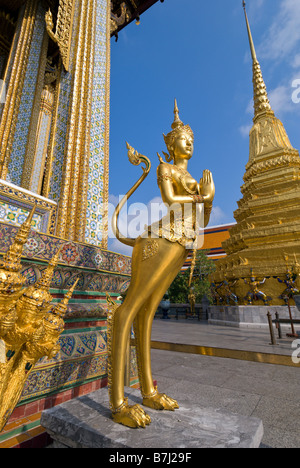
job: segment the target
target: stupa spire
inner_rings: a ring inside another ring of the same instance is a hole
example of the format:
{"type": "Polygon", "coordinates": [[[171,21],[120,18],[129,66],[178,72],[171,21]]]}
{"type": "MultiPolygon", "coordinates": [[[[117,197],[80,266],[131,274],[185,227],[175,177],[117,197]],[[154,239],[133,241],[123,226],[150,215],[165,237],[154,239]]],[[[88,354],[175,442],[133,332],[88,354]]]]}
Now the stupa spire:
{"type": "Polygon", "coordinates": [[[274,115],[274,113],[271,107],[267,92],[267,88],[263,79],[261,68],[257,58],[256,52],[253,39],[249,22],[246,9],[246,5],[245,0],[243,0],[243,7],[245,15],[247,29],[252,59],[253,67],[253,77],[254,99],[254,121],[260,116],[267,113],[274,115]]]}

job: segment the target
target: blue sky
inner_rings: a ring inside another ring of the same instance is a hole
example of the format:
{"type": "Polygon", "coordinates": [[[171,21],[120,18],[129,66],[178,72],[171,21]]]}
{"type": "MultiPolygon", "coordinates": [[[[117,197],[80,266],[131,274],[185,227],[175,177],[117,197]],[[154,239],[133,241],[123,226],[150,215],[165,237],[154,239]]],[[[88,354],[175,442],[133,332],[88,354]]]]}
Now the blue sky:
{"type": "MultiPolygon", "coordinates": [[[[142,170],[131,165],[127,158],[125,140],[152,161],[152,169],[150,175],[132,198],[131,203],[139,202],[147,205],[160,195],[156,181],[157,153],[166,150],[162,134],[169,132],[173,117],[174,98],[177,98],[181,120],[192,127],[195,135],[195,151],[189,166],[190,173],[199,181],[204,169],[210,169],[214,176],[216,193],[211,225],[224,224],[234,222],[233,214],[241,197],[240,189],[249,155],[249,131],[252,125],[253,109],[252,67],[249,46],[241,0],[166,0],[156,4],[143,14],[139,26],[133,23],[120,32],[117,44],[112,38],[111,49],[110,169],[109,184],[110,200],[115,201],[120,194],[126,193],[139,177],[142,170]]],[[[277,117],[281,119],[295,148],[300,149],[300,103],[294,103],[291,95],[296,91],[292,86],[293,81],[300,78],[300,0],[247,0],[247,11],[257,52],[273,109],[277,117]]],[[[115,240],[110,240],[108,249],[131,254],[115,240]]]]}

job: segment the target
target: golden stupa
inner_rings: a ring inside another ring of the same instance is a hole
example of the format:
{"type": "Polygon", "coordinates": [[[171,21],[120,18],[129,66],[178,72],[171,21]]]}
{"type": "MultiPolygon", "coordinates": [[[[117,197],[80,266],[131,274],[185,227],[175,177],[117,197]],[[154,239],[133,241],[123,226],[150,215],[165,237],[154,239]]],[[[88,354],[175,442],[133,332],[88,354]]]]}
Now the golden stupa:
{"type": "Polygon", "coordinates": [[[254,108],[253,126],[250,132],[250,152],[241,190],[243,197],[238,203],[238,209],[233,213],[237,223],[230,229],[230,238],[222,244],[227,256],[217,262],[217,270],[213,279],[216,286],[225,281],[231,288],[231,292],[238,296],[238,304],[267,305],[285,305],[292,289],[297,290],[297,274],[300,270],[300,160],[299,153],[291,144],[283,124],[275,115],[271,107],[261,70],[256,54],[248,19],[244,3],[244,8],[253,64],[254,108]],[[250,297],[249,292],[255,288],[264,294],[250,297]]]}

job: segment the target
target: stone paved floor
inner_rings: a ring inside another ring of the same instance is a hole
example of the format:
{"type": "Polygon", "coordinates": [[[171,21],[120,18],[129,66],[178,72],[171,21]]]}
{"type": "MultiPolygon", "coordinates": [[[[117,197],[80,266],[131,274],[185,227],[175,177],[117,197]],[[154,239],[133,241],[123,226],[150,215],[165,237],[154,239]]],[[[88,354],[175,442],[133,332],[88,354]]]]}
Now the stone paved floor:
{"type": "MultiPolygon", "coordinates": [[[[152,362],[153,378],[158,381],[159,390],[177,399],[179,403],[181,398],[193,400],[197,396],[198,405],[221,408],[230,412],[257,417],[263,420],[265,434],[263,440],[263,445],[274,448],[300,448],[300,367],[293,367],[198,355],[152,349],[152,362]]],[[[292,355],[292,345],[293,339],[284,337],[281,343],[276,346],[269,346],[270,338],[267,330],[245,330],[214,326],[192,321],[166,321],[157,319],[153,324],[152,340],[177,343],[211,346],[279,354],[292,355]]]]}

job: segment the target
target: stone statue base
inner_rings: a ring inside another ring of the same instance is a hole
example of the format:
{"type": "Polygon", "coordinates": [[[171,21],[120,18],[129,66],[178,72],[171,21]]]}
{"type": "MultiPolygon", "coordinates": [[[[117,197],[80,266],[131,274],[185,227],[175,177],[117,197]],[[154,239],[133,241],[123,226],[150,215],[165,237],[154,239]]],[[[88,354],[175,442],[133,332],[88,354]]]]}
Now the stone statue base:
{"type": "MultiPolygon", "coordinates": [[[[288,306],[237,306],[208,306],[208,323],[210,324],[244,328],[263,328],[268,327],[268,322],[267,315],[270,311],[273,320],[275,320],[275,314],[278,313],[280,319],[290,319],[288,306]]],[[[293,319],[300,320],[300,313],[296,307],[292,305],[291,310],[293,319]]],[[[290,325],[282,325],[282,328],[286,326],[290,327],[290,325]]]]}
{"type": "MultiPolygon", "coordinates": [[[[54,441],[53,448],[156,448],[259,448],[263,435],[263,426],[261,420],[254,418],[224,412],[218,409],[198,408],[196,402],[181,401],[179,410],[172,412],[145,409],[152,419],[152,423],[144,429],[131,429],[113,422],[110,416],[108,392],[107,387],[90,394],[77,398],[48,410],[42,413],[41,422],[54,441]]],[[[130,404],[141,403],[140,392],[130,388],[126,388],[125,394],[129,399],[130,404]]]]}

